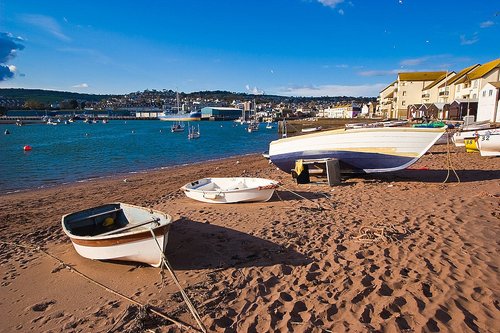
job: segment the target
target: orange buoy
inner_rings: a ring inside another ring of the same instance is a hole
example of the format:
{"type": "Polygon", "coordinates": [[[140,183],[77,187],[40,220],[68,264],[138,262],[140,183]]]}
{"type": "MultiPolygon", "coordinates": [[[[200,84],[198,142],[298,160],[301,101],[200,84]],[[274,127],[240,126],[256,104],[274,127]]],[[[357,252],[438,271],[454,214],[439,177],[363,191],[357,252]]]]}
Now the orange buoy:
{"type": "Polygon", "coordinates": [[[32,147],[28,145],[25,145],[23,149],[25,150],[23,151],[31,151],[32,149],[32,147]]]}

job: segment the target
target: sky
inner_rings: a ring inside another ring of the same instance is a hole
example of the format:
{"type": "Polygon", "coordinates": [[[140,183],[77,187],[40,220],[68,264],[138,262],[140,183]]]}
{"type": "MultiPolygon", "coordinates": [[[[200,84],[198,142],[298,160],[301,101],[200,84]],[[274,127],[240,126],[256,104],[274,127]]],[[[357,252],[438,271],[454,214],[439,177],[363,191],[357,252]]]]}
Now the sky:
{"type": "Polygon", "coordinates": [[[419,71],[457,71],[474,64],[481,64],[500,58],[500,1],[492,0],[351,0],[138,0],[134,1],[116,0],[0,0],[0,88],[32,88],[98,94],[123,94],[150,89],[189,92],[212,90],[223,90],[240,93],[314,97],[327,96],[378,96],[379,92],[395,80],[398,72],[419,71]]]}

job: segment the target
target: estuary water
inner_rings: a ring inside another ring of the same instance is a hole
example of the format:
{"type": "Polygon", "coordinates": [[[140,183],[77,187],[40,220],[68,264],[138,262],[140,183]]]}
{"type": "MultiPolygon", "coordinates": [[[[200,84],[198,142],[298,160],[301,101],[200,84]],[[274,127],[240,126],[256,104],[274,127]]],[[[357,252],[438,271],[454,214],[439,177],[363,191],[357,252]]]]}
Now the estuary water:
{"type": "Polygon", "coordinates": [[[253,153],[260,153],[268,150],[270,142],[278,138],[277,128],[267,130],[262,123],[258,132],[248,133],[245,125],[240,125],[233,122],[217,122],[207,121],[193,122],[189,124],[200,128],[201,138],[194,140],[188,140],[187,122],[185,131],[174,133],[170,131],[171,122],[131,120],[113,120],[106,124],[102,123],[89,124],[79,121],[68,124],[61,123],[57,125],[38,124],[21,126],[9,125],[0,125],[0,193],[7,193],[22,190],[44,187],[102,177],[115,174],[135,172],[253,153]],[[23,151],[26,144],[32,147],[32,151],[23,151]],[[5,130],[10,131],[8,135],[4,134],[5,130]]]}

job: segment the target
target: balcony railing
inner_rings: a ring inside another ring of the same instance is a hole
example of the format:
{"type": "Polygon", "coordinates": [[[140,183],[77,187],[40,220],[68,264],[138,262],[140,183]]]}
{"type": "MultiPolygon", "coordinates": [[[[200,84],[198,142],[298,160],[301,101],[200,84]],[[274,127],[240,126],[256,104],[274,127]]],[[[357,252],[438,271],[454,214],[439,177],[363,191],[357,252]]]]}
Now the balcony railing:
{"type": "Polygon", "coordinates": [[[430,94],[426,93],[428,94],[422,94],[422,98],[429,98],[430,96],[430,94]]]}
{"type": "Polygon", "coordinates": [[[449,96],[449,91],[441,91],[443,92],[439,92],[439,96],[449,96]]]}

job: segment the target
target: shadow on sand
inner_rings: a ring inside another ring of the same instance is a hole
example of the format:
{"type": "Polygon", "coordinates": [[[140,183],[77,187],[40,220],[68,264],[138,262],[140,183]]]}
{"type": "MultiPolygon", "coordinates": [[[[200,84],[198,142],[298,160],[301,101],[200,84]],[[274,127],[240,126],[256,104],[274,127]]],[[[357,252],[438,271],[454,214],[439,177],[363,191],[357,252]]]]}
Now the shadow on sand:
{"type": "Polygon", "coordinates": [[[276,190],[272,197],[268,202],[291,201],[302,201],[304,197],[309,200],[313,200],[321,198],[328,196],[328,192],[325,192],[323,188],[318,187],[316,191],[295,191],[297,190],[290,191],[283,188],[276,190]]]}
{"type": "MultiPolygon", "coordinates": [[[[370,179],[375,179],[383,181],[396,181],[415,182],[438,183],[444,182],[448,174],[448,170],[407,169],[395,172],[380,174],[364,175],[363,178],[370,179]]],[[[500,170],[455,170],[461,182],[470,182],[491,180],[500,179],[500,170]]],[[[457,178],[451,169],[449,172],[448,183],[457,182],[457,178]]]]}
{"type": "Polygon", "coordinates": [[[312,261],[302,254],[269,241],[235,230],[223,227],[181,218],[173,224],[170,230],[166,253],[168,259],[175,270],[212,269],[216,268],[270,266],[278,264],[283,264],[295,266],[308,264],[312,261]]]}

